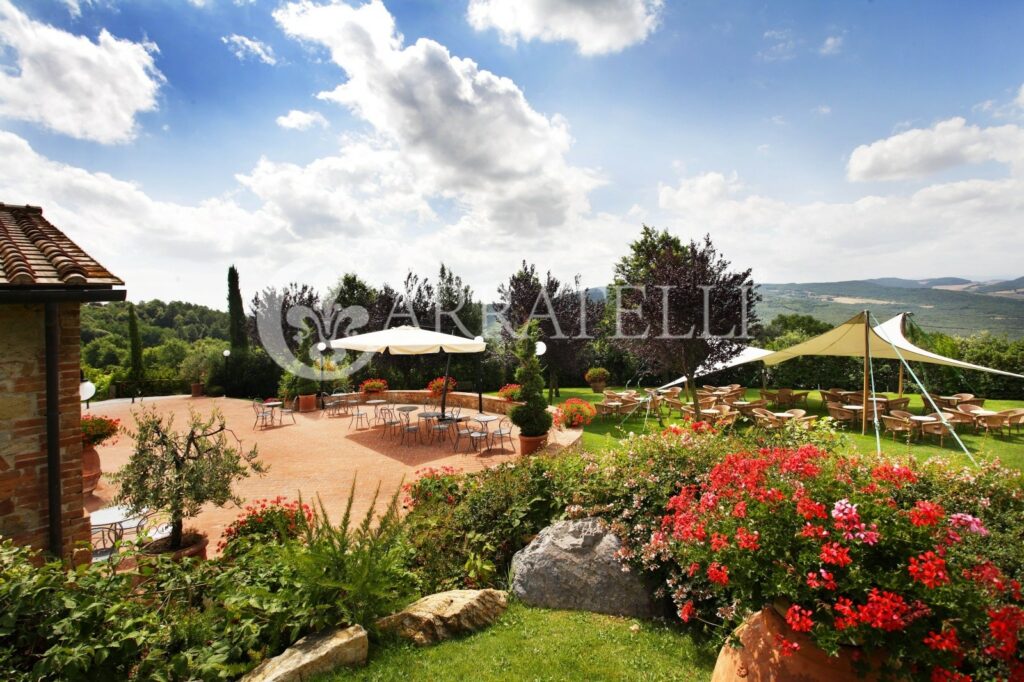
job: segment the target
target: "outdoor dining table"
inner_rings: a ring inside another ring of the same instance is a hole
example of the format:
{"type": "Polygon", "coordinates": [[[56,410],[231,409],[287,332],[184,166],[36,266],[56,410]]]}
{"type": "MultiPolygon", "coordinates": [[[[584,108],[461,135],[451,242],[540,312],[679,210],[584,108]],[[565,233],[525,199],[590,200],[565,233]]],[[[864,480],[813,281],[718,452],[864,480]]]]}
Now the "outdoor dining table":
{"type": "Polygon", "coordinates": [[[777,418],[784,420],[789,419],[794,417],[794,415],[788,412],[774,412],[773,415],[777,418]]]}
{"type": "MultiPolygon", "coordinates": [[[[283,401],[271,401],[263,403],[264,407],[271,409],[271,423],[273,423],[275,414],[277,414],[277,409],[283,407],[283,401]]],[[[283,422],[283,414],[279,414],[277,418],[283,422]]]]}
{"type": "Polygon", "coordinates": [[[112,506],[91,512],[90,517],[90,523],[93,528],[102,527],[119,527],[122,531],[137,528],[142,522],[145,514],[137,514],[133,515],[130,508],[126,506],[112,506]]]}
{"type": "Polygon", "coordinates": [[[396,408],[395,407],[396,411],[405,412],[413,412],[419,409],[415,406],[401,406],[396,408]]]}
{"type": "Polygon", "coordinates": [[[379,409],[380,405],[387,404],[387,401],[383,399],[372,399],[365,402],[366,406],[373,406],[374,412],[374,418],[375,420],[379,418],[379,409]]]}

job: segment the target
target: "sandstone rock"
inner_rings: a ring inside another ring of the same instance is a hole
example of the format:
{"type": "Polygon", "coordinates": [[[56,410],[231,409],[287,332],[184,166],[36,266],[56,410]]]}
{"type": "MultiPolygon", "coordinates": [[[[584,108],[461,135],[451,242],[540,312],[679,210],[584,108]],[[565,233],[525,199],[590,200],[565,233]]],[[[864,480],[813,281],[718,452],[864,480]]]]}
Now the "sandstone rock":
{"type": "Polygon", "coordinates": [[[281,654],[265,661],[242,678],[242,682],[304,682],[316,676],[343,666],[357,666],[365,664],[368,653],[368,644],[367,633],[361,625],[355,625],[348,628],[324,632],[302,638],[281,654]]]}
{"type": "Polygon", "coordinates": [[[505,592],[492,589],[478,590],[455,590],[438,593],[420,599],[399,612],[381,619],[376,623],[382,631],[391,632],[422,646],[436,643],[460,634],[479,630],[492,624],[507,608],[507,597],[505,592]]]}
{"type": "Polygon", "coordinates": [[[621,546],[619,539],[593,518],[561,521],[546,528],[527,546],[515,554],[512,564],[514,593],[526,604],[547,608],[579,610],[614,615],[647,618],[664,615],[665,605],[657,599],[642,578],[635,573],[622,571],[623,566],[614,556],[621,546]]]}

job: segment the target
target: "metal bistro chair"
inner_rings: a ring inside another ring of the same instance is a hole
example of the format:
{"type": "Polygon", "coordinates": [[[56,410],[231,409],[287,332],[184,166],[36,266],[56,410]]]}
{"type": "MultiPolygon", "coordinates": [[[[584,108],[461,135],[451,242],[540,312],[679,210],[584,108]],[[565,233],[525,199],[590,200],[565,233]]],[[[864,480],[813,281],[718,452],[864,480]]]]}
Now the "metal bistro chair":
{"type": "Polygon", "coordinates": [[[489,449],[490,434],[485,424],[475,419],[471,419],[469,424],[475,424],[475,428],[469,435],[471,443],[475,451],[479,451],[482,443],[486,449],[489,449]]]}
{"type": "Polygon", "coordinates": [[[401,412],[400,417],[402,424],[400,425],[402,436],[400,444],[405,445],[406,436],[410,434],[415,434],[416,440],[422,445],[419,417],[414,425],[411,421],[410,412],[401,412]]]}
{"type": "Polygon", "coordinates": [[[512,425],[509,417],[502,417],[498,423],[497,428],[491,434],[491,439],[489,449],[494,449],[496,440],[499,447],[503,450],[503,444],[505,439],[507,439],[514,454],[515,447],[512,435],[512,425]]]}
{"type": "Polygon", "coordinates": [[[475,429],[469,420],[466,421],[455,423],[453,433],[454,441],[453,448],[457,453],[460,443],[464,440],[468,440],[472,445],[473,441],[471,436],[475,429]]]}
{"type": "Polygon", "coordinates": [[[295,414],[295,405],[294,401],[291,403],[292,407],[288,407],[289,403],[287,400],[281,400],[282,404],[279,409],[280,410],[279,417],[279,423],[283,424],[283,420],[285,416],[289,416],[294,424],[296,423],[295,414]]]}
{"type": "Polygon", "coordinates": [[[108,524],[106,525],[92,526],[90,543],[92,548],[91,553],[93,563],[109,562],[118,551],[123,535],[123,530],[120,524],[108,524]]]}
{"type": "Polygon", "coordinates": [[[360,423],[365,424],[366,428],[370,427],[368,414],[358,403],[354,408],[350,410],[350,421],[349,428],[351,428],[354,423],[358,430],[360,423]]]}
{"type": "Polygon", "coordinates": [[[264,429],[268,424],[273,425],[273,410],[265,407],[263,403],[257,399],[254,399],[252,407],[256,417],[252,428],[255,429],[258,424],[264,429]]]}
{"type": "Polygon", "coordinates": [[[382,406],[379,412],[379,416],[378,420],[383,426],[380,437],[383,438],[388,434],[394,432],[401,427],[402,421],[393,408],[386,406],[382,406]]]}

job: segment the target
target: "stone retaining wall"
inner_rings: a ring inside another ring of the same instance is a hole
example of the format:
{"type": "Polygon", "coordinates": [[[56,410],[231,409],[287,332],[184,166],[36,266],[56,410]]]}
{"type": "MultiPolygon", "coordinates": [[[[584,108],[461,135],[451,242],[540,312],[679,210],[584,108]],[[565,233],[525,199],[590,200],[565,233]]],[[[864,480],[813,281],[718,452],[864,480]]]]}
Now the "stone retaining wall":
{"type": "MultiPolygon", "coordinates": [[[[397,404],[409,404],[422,405],[433,399],[433,395],[427,390],[390,390],[385,392],[373,394],[357,393],[361,400],[376,398],[385,398],[397,404]]],[[[466,409],[478,409],[478,394],[457,391],[447,394],[446,405],[456,406],[466,409]]],[[[506,414],[511,407],[520,403],[505,400],[498,397],[483,395],[483,408],[485,412],[497,414],[506,414]]]]}

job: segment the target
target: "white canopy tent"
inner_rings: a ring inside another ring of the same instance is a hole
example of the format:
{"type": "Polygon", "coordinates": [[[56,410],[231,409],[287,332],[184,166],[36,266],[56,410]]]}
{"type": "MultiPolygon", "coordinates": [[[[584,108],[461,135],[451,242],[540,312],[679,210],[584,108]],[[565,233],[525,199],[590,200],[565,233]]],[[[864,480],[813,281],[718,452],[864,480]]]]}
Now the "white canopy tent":
{"type": "Polygon", "coordinates": [[[373,332],[336,339],[330,342],[331,348],[364,352],[388,352],[394,355],[413,355],[443,353],[448,354],[446,362],[441,408],[441,414],[445,414],[445,408],[451,353],[478,353],[486,350],[486,343],[480,338],[470,339],[406,325],[373,332]]]}
{"type": "MultiPolygon", "coordinates": [[[[695,375],[696,378],[744,364],[760,360],[764,357],[773,353],[770,351],[752,346],[748,346],[743,349],[739,355],[725,362],[714,364],[706,368],[699,368],[695,375]]],[[[686,383],[688,379],[684,376],[661,387],[662,388],[668,388],[686,383]]]]}

